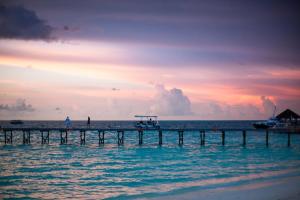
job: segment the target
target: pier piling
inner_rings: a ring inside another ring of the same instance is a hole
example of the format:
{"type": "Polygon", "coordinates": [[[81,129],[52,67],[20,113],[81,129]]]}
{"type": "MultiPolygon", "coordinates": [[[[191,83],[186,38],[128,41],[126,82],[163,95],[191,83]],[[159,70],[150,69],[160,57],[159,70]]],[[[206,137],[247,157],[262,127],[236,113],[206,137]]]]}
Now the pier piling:
{"type": "MultiPolygon", "coordinates": [[[[193,132],[197,131],[199,134],[200,145],[203,146],[205,145],[205,138],[206,132],[215,131],[215,129],[209,129],[201,128],[203,129],[187,128],[182,129],[180,128],[172,128],[150,129],[123,128],[108,128],[104,129],[90,128],[74,128],[70,129],[66,128],[51,128],[47,127],[43,128],[37,128],[33,127],[29,128],[25,127],[24,128],[16,127],[14,128],[3,128],[1,131],[1,137],[4,138],[3,143],[7,144],[11,144],[14,142],[12,137],[20,134],[22,144],[30,144],[32,139],[31,137],[32,133],[36,133],[40,134],[41,138],[41,144],[49,144],[50,132],[52,131],[55,133],[60,134],[60,144],[67,144],[69,131],[73,131],[80,136],[80,145],[86,144],[86,132],[93,133],[98,134],[99,138],[99,145],[104,143],[105,131],[109,131],[117,134],[117,144],[121,145],[124,144],[124,137],[126,131],[133,131],[138,133],[138,144],[141,145],[143,144],[143,139],[144,131],[151,131],[154,135],[158,134],[158,145],[163,145],[163,131],[170,131],[176,135],[176,131],[178,134],[178,145],[183,145],[184,141],[184,131],[189,131],[193,132]]],[[[247,140],[247,132],[250,131],[250,132],[255,130],[253,129],[242,128],[244,129],[222,129],[218,132],[222,135],[217,134],[217,137],[221,137],[221,145],[225,146],[226,132],[234,132],[242,134],[241,142],[243,146],[246,146],[247,140]]],[[[269,133],[284,132],[287,136],[286,140],[286,145],[290,148],[292,141],[291,134],[295,133],[288,129],[269,129],[259,130],[260,134],[265,130],[265,141],[266,147],[268,147],[270,138],[269,133]]],[[[264,135],[260,135],[260,137],[264,135]]]]}
{"type": "Polygon", "coordinates": [[[82,131],[80,131],[80,144],[83,145],[85,144],[86,140],[86,131],[84,130],[82,131]]]}
{"type": "Polygon", "coordinates": [[[41,132],[41,143],[44,144],[49,144],[49,130],[47,131],[42,131],[41,132]],[[44,136],[44,132],[47,134],[45,135],[44,136]]]}
{"type": "Polygon", "coordinates": [[[66,130],[67,131],[62,131],[61,129],[60,134],[61,140],[61,144],[67,144],[68,140],[68,131],[66,130]],[[64,136],[63,134],[64,132],[64,136]]]}
{"type": "Polygon", "coordinates": [[[138,132],[139,141],[139,145],[142,145],[143,143],[143,132],[144,131],[140,130],[138,132]]]}
{"type": "Polygon", "coordinates": [[[221,134],[222,138],[222,144],[224,147],[225,143],[225,132],[226,131],[222,130],[222,136],[221,134]]]}
{"type": "Polygon", "coordinates": [[[104,140],[105,132],[103,131],[98,131],[99,145],[104,144],[104,140]]]}
{"type": "Polygon", "coordinates": [[[124,143],[124,131],[120,130],[118,132],[117,130],[118,144],[119,145],[123,145],[124,143]]]}
{"type": "Polygon", "coordinates": [[[162,130],[159,130],[159,145],[162,145],[162,130]]]}
{"type": "Polygon", "coordinates": [[[10,131],[6,131],[5,129],[4,134],[4,140],[5,144],[12,144],[13,140],[13,137],[12,130],[10,131]],[[8,132],[11,134],[6,133],[8,132]]]}
{"type": "Polygon", "coordinates": [[[178,142],[178,143],[180,146],[183,145],[183,130],[179,130],[178,133],[179,138],[177,139],[179,139],[178,142]]]}
{"type": "Polygon", "coordinates": [[[204,131],[200,131],[200,144],[201,146],[205,145],[205,131],[203,130],[204,131]]]}
{"type": "Polygon", "coordinates": [[[26,144],[27,142],[26,137],[25,139],[25,135],[26,131],[22,131],[23,135],[23,144],[26,144]]]}
{"type": "Polygon", "coordinates": [[[243,146],[247,145],[246,144],[246,132],[247,131],[243,130],[243,146]]]}
{"type": "Polygon", "coordinates": [[[202,140],[203,135],[202,137],[202,131],[199,132],[200,138],[200,145],[202,145],[202,142],[203,138],[202,140]]]}
{"type": "Polygon", "coordinates": [[[30,130],[28,131],[22,131],[23,133],[23,144],[30,144],[30,130]]]}
{"type": "Polygon", "coordinates": [[[269,132],[267,128],[266,133],[266,145],[268,148],[269,144],[269,132]]]}

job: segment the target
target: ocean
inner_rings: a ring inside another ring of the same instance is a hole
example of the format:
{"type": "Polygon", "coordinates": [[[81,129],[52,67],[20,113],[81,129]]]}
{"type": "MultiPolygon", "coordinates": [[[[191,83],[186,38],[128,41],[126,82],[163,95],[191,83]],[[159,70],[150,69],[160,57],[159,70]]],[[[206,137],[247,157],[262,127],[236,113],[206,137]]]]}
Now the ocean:
{"type": "MultiPolygon", "coordinates": [[[[184,132],[184,142],[183,146],[178,146],[178,133],[169,131],[163,132],[163,145],[159,147],[157,131],[145,131],[143,145],[138,145],[138,137],[137,132],[129,131],[125,133],[124,145],[118,146],[116,132],[106,132],[105,137],[105,144],[99,146],[97,132],[86,132],[86,145],[80,145],[79,132],[69,132],[68,145],[60,145],[59,133],[50,132],[50,145],[41,145],[40,133],[32,132],[31,145],[22,145],[22,135],[19,131],[14,133],[14,140],[12,145],[4,145],[4,133],[0,131],[0,198],[55,199],[79,198],[86,199],[134,199],[157,198],[167,195],[176,194],[192,191],[227,187],[291,177],[300,176],[300,134],[291,134],[291,146],[287,148],[287,134],[269,133],[269,147],[265,143],[265,130],[247,131],[247,146],[242,146],[242,133],[236,131],[226,132],[225,146],[221,145],[221,133],[217,131],[206,132],[205,146],[200,146],[199,131],[184,132]]],[[[166,128],[206,128],[219,129],[242,128],[251,129],[253,121],[160,121],[161,127],[166,128]]],[[[63,121],[27,121],[22,125],[12,125],[7,121],[0,121],[0,126],[5,127],[64,127],[63,121]]],[[[133,128],[134,121],[92,121],[92,128],[133,128]]],[[[86,127],[86,121],[73,121],[72,127],[86,127]]]]}

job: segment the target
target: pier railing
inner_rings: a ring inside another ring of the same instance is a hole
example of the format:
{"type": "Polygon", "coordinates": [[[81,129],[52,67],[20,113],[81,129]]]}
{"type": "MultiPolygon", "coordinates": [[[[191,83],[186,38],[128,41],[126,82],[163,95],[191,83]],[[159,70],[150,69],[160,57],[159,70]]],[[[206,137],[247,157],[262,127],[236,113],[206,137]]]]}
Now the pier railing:
{"type": "Polygon", "coordinates": [[[221,143],[224,147],[225,143],[226,133],[229,132],[240,132],[242,135],[242,140],[241,144],[245,147],[247,140],[247,132],[260,131],[265,131],[265,141],[267,148],[269,145],[270,132],[281,133],[285,133],[287,136],[287,147],[291,146],[291,134],[299,134],[299,129],[267,129],[263,130],[251,129],[204,129],[186,128],[182,129],[176,128],[146,129],[126,128],[101,128],[103,129],[95,128],[3,128],[0,132],[4,137],[4,141],[1,143],[8,144],[13,144],[14,134],[22,134],[23,138],[23,144],[31,144],[31,133],[36,132],[40,133],[41,137],[41,144],[49,144],[50,138],[50,133],[54,133],[59,134],[60,138],[60,144],[68,144],[68,136],[70,132],[79,132],[79,140],[81,145],[86,145],[86,135],[88,131],[90,135],[91,134],[96,134],[93,132],[98,132],[98,141],[99,145],[103,145],[105,142],[105,132],[115,132],[117,137],[116,143],[119,145],[123,145],[126,132],[138,132],[138,144],[141,145],[143,144],[143,135],[145,131],[157,132],[158,136],[158,145],[163,145],[163,132],[171,132],[178,133],[178,145],[182,146],[184,142],[184,133],[187,132],[195,131],[199,133],[199,138],[198,138],[200,146],[204,146],[206,142],[205,139],[207,133],[216,132],[221,133],[221,143]]]}

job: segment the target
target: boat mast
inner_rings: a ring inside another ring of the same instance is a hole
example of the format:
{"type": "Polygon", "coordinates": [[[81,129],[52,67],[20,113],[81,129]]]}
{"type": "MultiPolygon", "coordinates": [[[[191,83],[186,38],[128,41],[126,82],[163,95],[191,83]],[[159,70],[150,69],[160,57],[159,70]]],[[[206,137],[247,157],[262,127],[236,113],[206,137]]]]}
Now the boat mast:
{"type": "Polygon", "coordinates": [[[275,118],[276,109],[276,105],[275,104],[273,114],[273,118],[275,118]]]}

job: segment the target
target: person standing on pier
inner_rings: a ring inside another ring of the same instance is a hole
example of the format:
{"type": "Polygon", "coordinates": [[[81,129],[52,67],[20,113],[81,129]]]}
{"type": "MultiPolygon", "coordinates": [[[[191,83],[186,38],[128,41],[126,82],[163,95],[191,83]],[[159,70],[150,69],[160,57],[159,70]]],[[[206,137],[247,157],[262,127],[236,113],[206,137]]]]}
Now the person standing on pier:
{"type": "Polygon", "coordinates": [[[68,130],[71,126],[71,121],[68,115],[65,121],[65,125],[68,130]]]}
{"type": "Polygon", "coordinates": [[[90,117],[88,115],[87,126],[89,129],[90,127],[90,117]]]}

